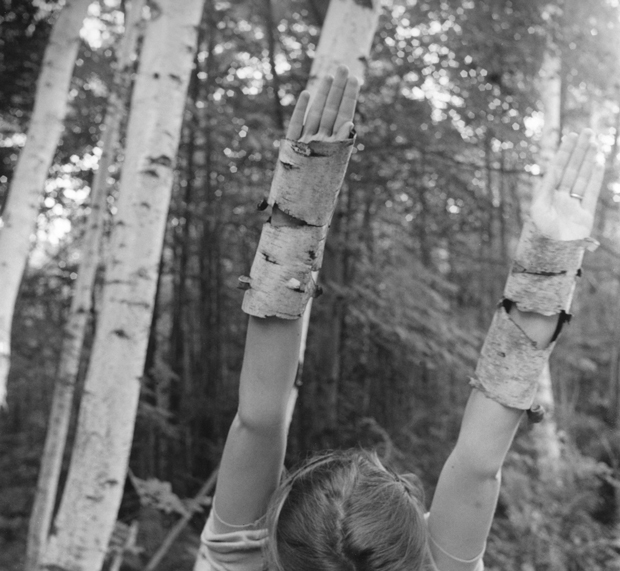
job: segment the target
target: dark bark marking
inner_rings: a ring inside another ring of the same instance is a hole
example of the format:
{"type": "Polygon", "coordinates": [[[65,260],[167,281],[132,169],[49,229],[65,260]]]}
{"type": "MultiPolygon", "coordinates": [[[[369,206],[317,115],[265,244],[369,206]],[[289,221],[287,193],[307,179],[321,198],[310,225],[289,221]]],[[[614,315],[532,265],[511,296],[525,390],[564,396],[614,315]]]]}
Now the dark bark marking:
{"type": "Polygon", "coordinates": [[[292,163],[284,161],[285,160],[280,159],[280,163],[285,170],[293,170],[298,169],[300,168],[296,166],[292,163]]]}
{"type": "Polygon", "coordinates": [[[172,160],[169,156],[165,155],[161,155],[157,157],[148,157],[148,163],[151,165],[156,165],[163,166],[168,168],[172,168],[172,160]]]}
{"type": "Polygon", "coordinates": [[[131,337],[122,329],[116,329],[111,332],[121,338],[129,339],[131,337]]]}
{"type": "Polygon", "coordinates": [[[354,0],[355,3],[365,8],[372,10],[373,8],[373,0],[354,0]]]}
{"type": "Polygon", "coordinates": [[[261,252],[266,262],[274,264],[278,265],[278,262],[266,252],[261,252]]]}

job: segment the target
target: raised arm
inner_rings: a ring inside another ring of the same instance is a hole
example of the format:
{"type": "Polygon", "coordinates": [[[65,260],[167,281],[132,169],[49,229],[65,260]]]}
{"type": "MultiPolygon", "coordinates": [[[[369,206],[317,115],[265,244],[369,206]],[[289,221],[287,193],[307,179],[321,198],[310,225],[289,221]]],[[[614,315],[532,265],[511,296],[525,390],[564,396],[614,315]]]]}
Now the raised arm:
{"type": "MultiPolygon", "coordinates": [[[[270,499],[279,482],[285,453],[287,432],[287,407],[298,364],[301,333],[301,319],[289,314],[286,318],[252,316],[257,314],[276,315],[281,311],[264,310],[265,303],[278,304],[281,293],[269,280],[256,285],[257,296],[271,296],[267,303],[261,298],[248,303],[247,293],[244,308],[250,315],[240,381],[238,412],[229,431],[220,466],[214,507],[217,515],[214,522],[216,532],[228,532],[236,526],[251,524],[264,515],[270,499]]],[[[330,143],[349,139],[353,126],[352,122],[359,86],[357,78],[349,78],[347,67],[340,67],[334,78],[328,77],[321,81],[316,96],[308,110],[309,94],[304,91],[300,96],[288,127],[287,140],[308,143],[315,141],[330,143]]],[[[278,207],[276,199],[268,226],[272,232],[286,231],[286,228],[308,226],[304,221],[288,214],[278,207]]],[[[264,250],[260,244],[257,260],[263,255],[264,250]]],[[[299,288],[299,280],[293,279],[293,287],[299,288]]],[[[253,288],[259,277],[251,276],[253,288]]],[[[283,167],[293,171],[295,167],[287,164],[283,167]]]]}
{"type": "Polygon", "coordinates": [[[548,357],[563,311],[568,310],[574,277],[593,225],[594,213],[603,176],[603,166],[597,159],[597,147],[592,141],[592,131],[584,130],[580,135],[570,134],[564,140],[532,203],[531,213],[532,233],[524,230],[517,251],[517,256],[505,292],[507,298],[499,308],[486,340],[473,383],[474,387],[466,407],[457,443],[442,471],[433,500],[429,518],[430,548],[440,571],[468,571],[476,568],[476,561],[484,549],[498,498],[501,468],[523,413],[531,405],[538,377],[548,357]],[[549,264],[546,273],[540,264],[549,264]],[[553,264],[568,264],[563,269],[553,264]]]}

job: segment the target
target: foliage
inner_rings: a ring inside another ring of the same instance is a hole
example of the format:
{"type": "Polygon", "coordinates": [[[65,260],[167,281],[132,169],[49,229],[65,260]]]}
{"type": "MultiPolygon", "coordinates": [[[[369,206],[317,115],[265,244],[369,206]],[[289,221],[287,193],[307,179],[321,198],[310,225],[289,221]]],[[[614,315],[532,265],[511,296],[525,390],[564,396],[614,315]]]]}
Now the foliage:
{"type": "Polygon", "coordinates": [[[604,500],[601,496],[600,487],[607,484],[617,488],[620,482],[614,478],[612,471],[608,465],[597,462],[569,446],[564,451],[562,460],[557,467],[557,474],[540,473],[532,459],[531,450],[520,450],[509,455],[504,473],[501,503],[505,510],[504,514],[496,519],[490,539],[488,565],[489,569],[518,570],[526,568],[537,569],[565,569],[569,571],[585,569],[618,569],[619,546],[614,528],[597,520],[596,515],[604,500]]]}

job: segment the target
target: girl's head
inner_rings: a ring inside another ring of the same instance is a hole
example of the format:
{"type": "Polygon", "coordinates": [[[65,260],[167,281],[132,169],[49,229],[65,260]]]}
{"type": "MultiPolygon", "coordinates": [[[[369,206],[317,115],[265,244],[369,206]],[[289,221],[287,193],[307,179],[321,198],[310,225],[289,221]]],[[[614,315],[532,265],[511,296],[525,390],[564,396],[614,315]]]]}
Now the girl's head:
{"type": "Polygon", "coordinates": [[[315,458],[287,477],[275,494],[268,515],[268,522],[270,534],[269,557],[271,568],[282,571],[414,571],[422,568],[426,550],[426,530],[421,490],[418,485],[387,470],[374,454],[353,450],[344,452],[335,452],[315,458]]]}

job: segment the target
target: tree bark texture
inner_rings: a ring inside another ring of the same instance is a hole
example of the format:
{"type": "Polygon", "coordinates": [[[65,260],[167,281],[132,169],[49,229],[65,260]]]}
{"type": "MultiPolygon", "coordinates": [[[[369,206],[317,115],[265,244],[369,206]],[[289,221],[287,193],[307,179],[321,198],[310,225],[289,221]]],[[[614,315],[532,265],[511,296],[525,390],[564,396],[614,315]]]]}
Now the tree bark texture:
{"type": "Polygon", "coordinates": [[[62,9],[54,26],[45,52],[41,73],[38,80],[34,106],[27,134],[26,143],[19,156],[0,225],[0,274],[2,278],[0,285],[0,405],[5,402],[6,382],[10,365],[10,339],[14,308],[30,249],[31,239],[39,212],[40,202],[49,168],[62,133],[67,107],[68,90],[79,45],[79,33],[91,0],[68,0],[62,9]]]}
{"type": "Polygon", "coordinates": [[[95,571],[101,568],[121,500],[131,443],[149,334],[164,232],[171,192],[173,171],[179,140],[188,83],[192,67],[197,33],[204,0],[194,0],[178,3],[173,0],[160,0],[152,14],[145,36],[139,69],[132,98],[124,166],[122,170],[118,203],[111,244],[111,255],[104,288],[102,307],[82,400],[73,455],[62,500],[40,568],[68,571],[95,571]]]}
{"type": "Polygon", "coordinates": [[[348,65],[351,75],[363,80],[372,43],[381,10],[382,0],[370,0],[366,3],[355,0],[331,0],[327,11],[306,89],[313,93],[320,78],[328,74],[334,74],[339,64],[348,65]]]}
{"type": "Polygon", "coordinates": [[[114,157],[120,123],[125,111],[126,95],[130,80],[129,67],[137,44],[139,25],[145,0],[132,0],[124,35],[118,50],[117,65],[114,84],[107,110],[101,143],[102,155],[91,189],[91,210],[83,242],[80,265],[73,298],[63,337],[63,341],[43,455],[39,472],[35,501],[29,524],[26,570],[36,570],[42,546],[46,543],[54,507],[71,414],[72,405],[84,338],[92,308],[93,287],[100,257],[99,253],[106,207],[108,171],[114,157]]]}
{"type": "MultiPolygon", "coordinates": [[[[381,0],[374,0],[370,2],[360,2],[353,0],[331,0],[324,22],[306,89],[313,93],[321,77],[334,73],[339,64],[348,65],[351,75],[363,79],[382,5],[381,0]]],[[[328,358],[318,358],[317,382],[321,384],[321,390],[316,392],[320,413],[317,417],[330,420],[322,423],[321,429],[326,435],[333,434],[335,430],[334,421],[337,417],[337,409],[339,384],[341,331],[344,312],[342,306],[343,300],[328,286],[320,302],[329,319],[313,332],[317,340],[317,347],[331,347],[328,358]]],[[[324,256],[323,281],[327,284],[332,283],[341,286],[344,273],[342,269],[342,241],[337,230],[334,226],[324,256]]],[[[311,301],[304,312],[303,340],[306,338],[311,311],[311,301]]],[[[304,360],[305,342],[301,346],[298,376],[301,375],[304,360]]],[[[293,400],[297,392],[293,391],[293,400]]],[[[329,438],[325,445],[330,445],[329,438]]]]}

